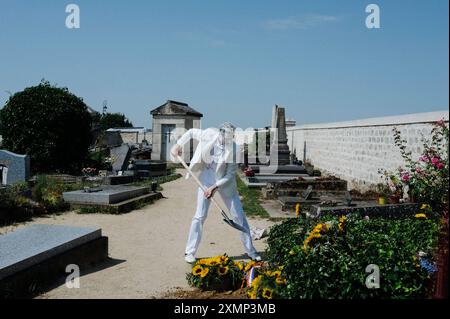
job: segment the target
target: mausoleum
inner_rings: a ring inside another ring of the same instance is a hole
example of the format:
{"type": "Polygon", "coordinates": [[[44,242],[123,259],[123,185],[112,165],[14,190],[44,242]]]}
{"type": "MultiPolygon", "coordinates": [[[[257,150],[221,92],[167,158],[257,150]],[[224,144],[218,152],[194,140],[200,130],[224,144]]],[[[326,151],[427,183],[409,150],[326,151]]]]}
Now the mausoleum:
{"type": "MultiPolygon", "coordinates": [[[[152,128],[152,160],[170,161],[170,149],[184,132],[192,128],[201,128],[201,119],[204,115],[192,108],[186,103],[169,100],[166,103],[151,111],[152,119],[153,117],[152,128]]],[[[193,141],[185,147],[190,149],[184,149],[185,160],[188,161],[190,160],[189,154],[192,154],[192,150],[194,147],[193,141]]]]}

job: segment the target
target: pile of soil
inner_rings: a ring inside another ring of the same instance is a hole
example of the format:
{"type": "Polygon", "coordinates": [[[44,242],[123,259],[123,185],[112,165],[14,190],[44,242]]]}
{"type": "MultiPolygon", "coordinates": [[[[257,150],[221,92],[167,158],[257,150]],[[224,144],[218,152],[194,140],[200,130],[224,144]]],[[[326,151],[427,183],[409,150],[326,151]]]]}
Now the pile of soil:
{"type": "Polygon", "coordinates": [[[234,291],[223,292],[209,291],[202,291],[198,289],[191,290],[181,289],[183,288],[178,288],[173,291],[171,291],[162,296],[163,299],[248,299],[246,294],[245,289],[241,289],[234,291]]]}

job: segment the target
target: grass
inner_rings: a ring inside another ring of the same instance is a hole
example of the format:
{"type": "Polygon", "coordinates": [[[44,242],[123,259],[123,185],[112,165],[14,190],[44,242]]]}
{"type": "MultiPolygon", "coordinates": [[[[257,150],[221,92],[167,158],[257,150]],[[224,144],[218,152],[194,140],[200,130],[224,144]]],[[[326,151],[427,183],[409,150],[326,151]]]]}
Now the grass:
{"type": "Polygon", "coordinates": [[[264,208],[260,204],[260,199],[262,195],[260,189],[254,189],[250,188],[241,180],[239,176],[237,176],[237,185],[239,194],[242,196],[242,200],[243,208],[247,216],[257,216],[267,218],[271,217],[264,208]]]}

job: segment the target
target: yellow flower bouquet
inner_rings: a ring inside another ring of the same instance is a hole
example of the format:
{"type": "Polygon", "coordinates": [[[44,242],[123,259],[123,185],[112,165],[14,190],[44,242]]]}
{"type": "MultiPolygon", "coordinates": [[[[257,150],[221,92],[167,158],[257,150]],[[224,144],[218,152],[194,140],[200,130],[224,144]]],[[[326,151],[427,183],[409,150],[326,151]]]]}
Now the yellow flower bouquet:
{"type": "Polygon", "coordinates": [[[247,289],[247,294],[248,298],[253,299],[271,299],[280,298],[280,293],[285,287],[287,283],[286,279],[283,275],[283,267],[273,269],[265,267],[261,267],[256,269],[255,279],[251,283],[251,284],[247,289]]]}
{"type": "Polygon", "coordinates": [[[212,290],[221,291],[234,290],[241,287],[244,276],[245,266],[244,264],[233,259],[224,254],[219,256],[208,258],[198,260],[193,266],[191,272],[186,275],[186,278],[191,286],[204,290],[212,290]]]}

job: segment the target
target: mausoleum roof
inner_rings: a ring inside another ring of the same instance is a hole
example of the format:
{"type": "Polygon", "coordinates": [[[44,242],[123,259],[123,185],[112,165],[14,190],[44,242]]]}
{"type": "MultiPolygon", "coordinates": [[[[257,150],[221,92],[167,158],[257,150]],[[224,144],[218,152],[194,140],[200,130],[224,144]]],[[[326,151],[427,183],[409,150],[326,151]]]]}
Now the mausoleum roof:
{"type": "Polygon", "coordinates": [[[202,116],[204,115],[192,108],[186,103],[170,100],[169,99],[166,103],[151,111],[152,116],[153,115],[189,115],[199,117],[204,117],[202,116]]]}

